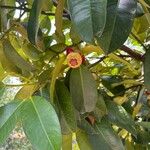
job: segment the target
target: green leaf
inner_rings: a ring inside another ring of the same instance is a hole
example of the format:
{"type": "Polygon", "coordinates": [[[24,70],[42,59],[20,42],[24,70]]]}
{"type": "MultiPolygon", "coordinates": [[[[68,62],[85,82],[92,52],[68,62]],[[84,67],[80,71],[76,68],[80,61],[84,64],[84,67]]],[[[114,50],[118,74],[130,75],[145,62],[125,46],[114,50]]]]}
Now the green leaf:
{"type": "Polygon", "coordinates": [[[120,127],[125,129],[135,136],[136,136],[137,133],[136,132],[135,123],[131,116],[126,111],[122,106],[118,105],[109,99],[106,99],[105,102],[107,107],[108,113],[108,118],[110,121],[111,122],[114,124],[115,124],[120,127]]]}
{"type": "Polygon", "coordinates": [[[62,150],[71,150],[72,148],[72,134],[66,134],[68,135],[63,135],[62,138],[62,150]]]}
{"type": "Polygon", "coordinates": [[[51,29],[51,21],[49,17],[50,16],[44,16],[41,21],[40,23],[40,27],[45,34],[48,35],[51,29]]]}
{"type": "Polygon", "coordinates": [[[123,95],[125,93],[125,89],[124,85],[121,85],[123,84],[113,87],[112,84],[122,82],[122,78],[119,76],[103,76],[101,77],[102,79],[102,84],[112,93],[116,96],[123,95]]]}
{"type": "Polygon", "coordinates": [[[31,97],[32,95],[36,90],[38,85],[36,84],[32,84],[34,85],[26,85],[21,88],[16,95],[15,98],[20,99],[26,99],[31,97]]]}
{"type": "Polygon", "coordinates": [[[73,101],[75,108],[81,112],[90,112],[94,110],[95,108],[98,97],[97,89],[95,80],[90,72],[86,67],[82,65],[78,68],[74,69],[72,69],[70,76],[70,90],[73,101]]]}
{"type": "MultiPolygon", "coordinates": [[[[59,113],[58,117],[59,115],[59,120],[61,127],[61,133],[65,135],[73,133],[72,132],[70,129],[70,128],[67,123],[65,118],[64,117],[64,116],[60,111],[59,113]]],[[[60,108],[59,107],[59,109],[60,109],[60,108]]]]}
{"type": "Polygon", "coordinates": [[[27,31],[29,40],[32,44],[36,44],[37,42],[37,38],[39,27],[39,16],[41,12],[43,6],[46,1],[47,0],[34,0],[30,14],[28,24],[27,31]]]}
{"type": "Polygon", "coordinates": [[[144,84],[149,91],[150,89],[150,70],[149,66],[150,62],[150,50],[149,48],[146,52],[144,62],[144,84]]]}
{"type": "Polygon", "coordinates": [[[17,67],[8,60],[4,52],[4,49],[2,43],[0,43],[0,61],[2,65],[2,67],[6,70],[4,71],[11,72],[16,72],[20,71],[17,67]]]}
{"type": "Polygon", "coordinates": [[[149,28],[150,23],[149,19],[150,21],[149,17],[150,19],[150,13],[145,13],[143,16],[135,19],[134,22],[133,26],[132,31],[141,41],[142,42],[144,42],[145,38],[146,40],[147,34],[146,35],[147,28],[149,28]]]}
{"type": "Polygon", "coordinates": [[[53,108],[50,103],[47,102],[44,98],[40,97],[32,97],[31,99],[27,100],[26,101],[26,105],[24,105],[24,107],[22,111],[22,120],[23,126],[25,133],[29,139],[34,148],[38,150],[60,150],[61,148],[61,132],[59,122],[56,114],[54,109],[53,108]]]}
{"type": "Polygon", "coordinates": [[[60,53],[64,51],[67,47],[65,44],[61,43],[53,45],[50,47],[50,50],[54,51],[52,52],[60,53]]]}
{"type": "Polygon", "coordinates": [[[98,94],[98,98],[95,110],[94,109],[94,113],[99,120],[100,117],[100,119],[105,115],[108,113],[106,105],[102,95],[100,94],[98,94]]]}
{"type": "Polygon", "coordinates": [[[79,129],[76,134],[77,143],[78,143],[80,149],[83,150],[92,150],[92,148],[89,142],[88,136],[86,132],[83,130],[79,129]]]}
{"type": "Polygon", "coordinates": [[[115,132],[112,127],[109,123],[109,122],[104,119],[102,119],[101,122],[97,123],[96,123],[92,126],[86,121],[82,120],[81,126],[87,133],[90,143],[92,146],[93,150],[99,150],[101,148],[105,150],[124,150],[124,148],[121,140],[117,134],[115,132]]]}
{"type": "Polygon", "coordinates": [[[24,53],[25,53],[28,58],[34,61],[38,61],[40,58],[40,54],[41,54],[37,48],[33,45],[32,44],[27,42],[28,41],[25,41],[22,46],[22,49],[24,53]]]}
{"type": "Polygon", "coordinates": [[[97,129],[98,135],[97,134],[95,135],[91,135],[93,134],[89,135],[89,137],[90,141],[94,149],[94,150],[98,150],[101,147],[103,147],[103,149],[108,150],[124,150],[124,147],[120,138],[119,137],[114,131],[110,124],[106,121],[102,120],[101,122],[96,124],[95,127],[96,131],[97,129]]]}
{"type": "Polygon", "coordinates": [[[145,0],[145,1],[149,6],[150,4],[150,0],[145,0]]]}
{"type": "Polygon", "coordinates": [[[140,17],[144,15],[144,10],[141,4],[139,3],[137,3],[136,16],[134,17],[140,17]]]}
{"type": "Polygon", "coordinates": [[[135,139],[133,136],[134,141],[139,144],[148,144],[150,141],[150,132],[148,131],[146,131],[142,129],[137,129],[137,136],[135,139]]]}
{"type": "Polygon", "coordinates": [[[3,43],[4,51],[5,54],[7,59],[12,63],[14,64],[19,68],[23,70],[27,71],[31,72],[29,71],[33,71],[36,69],[32,66],[34,65],[32,65],[21,57],[14,48],[11,44],[9,40],[6,39],[3,43]]]}
{"type": "Polygon", "coordinates": [[[135,150],[134,147],[134,143],[128,139],[127,140],[126,138],[125,143],[126,150],[135,150]]]}
{"type": "Polygon", "coordinates": [[[14,129],[17,122],[18,121],[19,113],[25,101],[17,100],[14,101],[2,107],[0,107],[0,145],[3,144],[3,143],[9,135],[13,129],[14,129]]]}
{"type": "Polygon", "coordinates": [[[93,42],[95,36],[101,36],[102,33],[105,25],[106,17],[106,12],[107,0],[77,0],[79,1],[72,0],[68,0],[68,6],[70,11],[71,17],[72,20],[79,35],[81,35],[82,40],[88,42],[93,42]]]}
{"type": "Polygon", "coordinates": [[[145,128],[150,129],[150,122],[146,122],[142,121],[143,122],[139,122],[136,124],[140,125],[145,128]]]}
{"type": "Polygon", "coordinates": [[[77,126],[74,109],[72,99],[68,90],[68,89],[62,81],[57,80],[56,83],[56,92],[58,99],[59,104],[62,112],[67,123],[72,131],[75,132],[77,128],[77,126]]]}
{"type": "Polygon", "coordinates": [[[72,24],[70,31],[70,37],[72,41],[72,43],[77,44],[81,41],[81,37],[79,35],[75,30],[74,26],[72,24]]]}
{"type": "Polygon", "coordinates": [[[107,54],[112,52],[122,46],[128,37],[131,31],[132,26],[134,17],[136,12],[137,4],[138,3],[134,0],[108,0],[107,5],[107,16],[106,25],[103,33],[102,36],[97,37],[98,42],[101,47],[107,54]]]}

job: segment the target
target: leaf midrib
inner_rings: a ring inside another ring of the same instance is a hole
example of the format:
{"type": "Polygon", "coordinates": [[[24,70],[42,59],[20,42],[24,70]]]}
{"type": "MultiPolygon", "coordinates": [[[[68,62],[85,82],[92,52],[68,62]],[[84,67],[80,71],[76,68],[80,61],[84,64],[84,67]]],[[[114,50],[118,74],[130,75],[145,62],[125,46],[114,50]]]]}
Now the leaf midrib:
{"type": "Polygon", "coordinates": [[[47,133],[44,126],[40,117],[40,114],[39,114],[35,104],[34,103],[32,99],[31,98],[32,105],[33,103],[33,108],[34,108],[39,120],[43,130],[52,148],[54,149],[54,146],[53,146],[47,133]]]}
{"type": "MultiPolygon", "coordinates": [[[[81,83],[81,87],[83,100],[83,105],[84,103],[85,97],[84,93],[84,89],[83,85],[84,83],[82,75],[82,70],[81,69],[82,65],[79,69],[80,77],[81,83]]],[[[86,109],[85,106],[84,109],[86,109]]]]}
{"type": "Polygon", "coordinates": [[[101,134],[108,145],[109,145],[110,149],[112,149],[111,144],[108,142],[103,133],[98,127],[96,124],[95,126],[101,134]]]}

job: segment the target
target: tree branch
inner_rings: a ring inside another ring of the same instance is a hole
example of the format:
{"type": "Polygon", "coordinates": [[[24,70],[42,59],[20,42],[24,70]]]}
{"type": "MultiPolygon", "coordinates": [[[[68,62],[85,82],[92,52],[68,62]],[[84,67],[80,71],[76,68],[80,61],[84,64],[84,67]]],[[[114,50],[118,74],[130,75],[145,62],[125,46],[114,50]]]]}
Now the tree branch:
{"type": "MultiPolygon", "coordinates": [[[[120,49],[129,54],[131,58],[133,58],[139,61],[142,61],[143,63],[144,59],[144,55],[141,55],[135,52],[128,47],[124,45],[120,48],[120,49]]],[[[91,68],[103,61],[106,57],[107,59],[107,56],[104,56],[102,57],[96,62],[90,65],[89,64],[89,68],[91,68]]]]}
{"type": "MultiPolygon", "coordinates": [[[[0,8],[9,9],[13,9],[24,10],[25,12],[29,12],[32,10],[26,7],[18,6],[20,7],[12,6],[4,5],[0,5],[0,8]]],[[[41,14],[48,16],[55,16],[55,13],[42,11],[41,14]]],[[[70,15],[68,14],[63,14],[63,17],[70,19],[70,15]]]]}
{"type": "Polygon", "coordinates": [[[144,60],[144,56],[137,53],[132,50],[128,47],[124,45],[120,48],[120,49],[127,53],[133,58],[135,59],[143,62],[144,60]]]}
{"type": "Polygon", "coordinates": [[[107,59],[107,56],[104,56],[102,57],[96,62],[88,66],[90,67],[87,68],[91,68],[103,61],[106,57],[107,59]]]}

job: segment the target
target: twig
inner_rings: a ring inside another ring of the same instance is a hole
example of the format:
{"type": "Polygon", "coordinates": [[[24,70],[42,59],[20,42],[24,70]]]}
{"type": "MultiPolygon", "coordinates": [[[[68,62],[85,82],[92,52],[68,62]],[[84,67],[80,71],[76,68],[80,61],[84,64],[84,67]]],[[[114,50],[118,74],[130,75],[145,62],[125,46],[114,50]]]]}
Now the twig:
{"type": "Polygon", "coordinates": [[[137,53],[132,50],[128,47],[124,45],[120,48],[120,49],[127,53],[133,58],[135,59],[143,62],[144,60],[144,56],[139,54],[140,53],[137,53]]]}
{"type": "MultiPolygon", "coordinates": [[[[0,5],[1,8],[8,9],[13,9],[24,10],[25,12],[29,12],[32,10],[26,7],[22,7],[18,6],[20,7],[12,6],[4,5],[0,5]]],[[[55,13],[42,11],[41,14],[49,16],[55,16],[55,13]]],[[[70,19],[70,15],[68,14],[63,14],[63,17],[70,19]]]]}
{"type": "Polygon", "coordinates": [[[108,57],[106,56],[101,57],[97,62],[96,62],[88,66],[90,67],[87,68],[91,68],[95,66],[101,62],[106,58],[108,57]]]}

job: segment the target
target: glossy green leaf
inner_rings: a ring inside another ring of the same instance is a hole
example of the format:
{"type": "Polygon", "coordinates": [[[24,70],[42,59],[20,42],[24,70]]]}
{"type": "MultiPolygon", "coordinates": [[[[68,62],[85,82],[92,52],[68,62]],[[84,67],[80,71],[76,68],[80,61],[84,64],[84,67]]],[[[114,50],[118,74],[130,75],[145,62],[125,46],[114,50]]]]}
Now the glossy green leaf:
{"type": "Polygon", "coordinates": [[[30,43],[29,43],[25,41],[22,46],[22,49],[24,53],[25,53],[28,58],[34,61],[38,61],[40,58],[40,53],[36,47],[30,43]]]}
{"type": "Polygon", "coordinates": [[[145,128],[150,129],[150,122],[146,122],[142,121],[143,122],[138,122],[137,124],[145,128]]]}
{"type": "MultiPolygon", "coordinates": [[[[7,10],[5,9],[0,8],[0,31],[4,31],[7,30],[7,23],[8,19],[7,14],[7,10]]],[[[1,0],[0,3],[0,5],[7,5],[7,1],[5,0],[1,0]]]]}
{"type": "Polygon", "coordinates": [[[98,43],[105,52],[106,53],[110,53],[122,46],[127,39],[130,33],[132,26],[134,17],[136,12],[137,4],[136,0],[108,0],[107,5],[107,16],[106,25],[103,33],[102,36],[97,36],[98,43]]]}
{"type": "Polygon", "coordinates": [[[135,17],[140,17],[144,15],[144,10],[141,4],[139,2],[137,5],[136,13],[135,17]]]}
{"type": "Polygon", "coordinates": [[[137,137],[135,138],[133,138],[136,143],[139,144],[148,144],[150,141],[150,132],[142,129],[137,129],[137,137]]]}
{"type": "Polygon", "coordinates": [[[135,123],[131,116],[126,111],[122,106],[118,105],[112,101],[108,99],[106,100],[105,101],[107,107],[108,113],[108,119],[114,124],[115,124],[120,127],[125,129],[131,133],[132,133],[135,137],[137,133],[136,132],[135,123]]]}
{"type": "Polygon", "coordinates": [[[68,46],[62,43],[60,43],[58,44],[52,45],[50,48],[50,50],[54,52],[59,53],[63,52],[67,47],[68,46]]]}
{"type": "Polygon", "coordinates": [[[76,134],[77,143],[78,143],[80,150],[92,150],[92,148],[89,142],[88,136],[86,132],[83,130],[79,129],[76,134]]]}
{"type": "Polygon", "coordinates": [[[29,39],[32,44],[36,44],[37,42],[37,38],[39,27],[39,16],[41,12],[43,6],[46,1],[47,0],[34,0],[33,5],[32,3],[32,7],[29,18],[27,30],[28,36],[29,39]]]}
{"type": "Polygon", "coordinates": [[[81,38],[79,34],[78,34],[72,24],[70,31],[70,37],[72,41],[72,43],[76,44],[80,42],[81,40],[81,38]]]}
{"type": "MultiPolygon", "coordinates": [[[[60,112],[59,113],[59,119],[61,127],[61,132],[63,135],[67,135],[72,133],[72,132],[69,126],[66,121],[66,119],[65,119],[63,114],[60,112]]],[[[59,109],[60,109],[60,108],[59,107],[59,109]]]]}
{"type": "Polygon", "coordinates": [[[121,140],[117,134],[116,132],[115,134],[115,132],[110,124],[106,119],[102,119],[101,122],[97,123],[95,123],[92,127],[87,121],[83,121],[82,119],[81,128],[82,128],[86,131],[89,140],[91,145],[92,145],[93,150],[100,150],[101,148],[105,150],[124,150],[124,148],[121,140]]]}
{"type": "Polygon", "coordinates": [[[143,16],[135,19],[134,22],[133,26],[132,31],[141,41],[141,42],[145,42],[144,41],[147,36],[147,32],[146,34],[147,28],[148,28],[150,23],[149,19],[150,17],[150,13],[145,13],[143,16]]]}
{"type": "Polygon", "coordinates": [[[122,80],[123,79],[119,76],[102,76],[101,79],[102,79],[102,83],[109,91],[115,95],[123,95],[125,93],[125,89],[124,85],[121,85],[123,84],[113,87],[112,84],[121,82],[122,80]]]}
{"type": "Polygon", "coordinates": [[[44,98],[40,97],[32,97],[31,99],[27,100],[26,101],[26,105],[24,105],[22,112],[23,116],[22,119],[23,126],[25,133],[33,146],[36,150],[60,150],[61,148],[61,132],[59,122],[55,111],[51,105],[51,104],[47,102],[44,98]]]}
{"type": "Polygon", "coordinates": [[[95,114],[98,119],[100,119],[105,115],[108,113],[106,105],[102,95],[100,94],[98,94],[98,98],[95,110],[94,111],[95,114]]]}
{"type": "Polygon", "coordinates": [[[72,99],[67,87],[65,86],[64,82],[57,80],[56,83],[56,92],[58,99],[59,104],[62,112],[67,123],[72,131],[75,132],[77,128],[77,125],[75,115],[75,111],[73,105],[72,99]]]}
{"type": "Polygon", "coordinates": [[[19,68],[26,71],[33,71],[36,69],[32,66],[34,65],[32,65],[21,57],[14,48],[9,41],[9,40],[6,39],[3,43],[4,51],[5,54],[7,59],[12,63],[14,64],[19,68]]]}
{"type": "Polygon", "coordinates": [[[150,61],[150,50],[149,48],[146,52],[144,62],[144,84],[149,91],[150,89],[150,71],[149,67],[150,61]]]}
{"type": "Polygon", "coordinates": [[[18,119],[20,111],[25,101],[17,100],[14,101],[2,107],[0,107],[0,145],[4,143],[2,142],[5,142],[6,139],[14,128],[15,128],[15,126],[19,118],[18,119]]]}
{"type": "Polygon", "coordinates": [[[36,84],[32,84],[34,85],[26,85],[21,88],[18,92],[15,97],[17,99],[25,99],[30,98],[37,88],[38,85],[36,84]]]}
{"type": "Polygon", "coordinates": [[[105,25],[106,17],[106,12],[107,0],[77,0],[79,1],[68,0],[68,5],[71,16],[71,18],[79,35],[81,35],[82,40],[88,42],[93,42],[95,36],[101,36],[102,33],[105,25]]]}
{"type": "Polygon", "coordinates": [[[94,110],[95,108],[98,97],[97,89],[95,80],[94,79],[91,73],[88,69],[88,68],[82,65],[78,68],[74,69],[72,69],[70,76],[70,90],[73,101],[75,108],[81,112],[90,112],[94,110]]]}
{"type": "Polygon", "coordinates": [[[4,52],[4,48],[1,42],[0,45],[0,61],[2,65],[2,67],[6,70],[4,71],[11,72],[18,72],[19,70],[17,67],[8,60],[4,52]]]}
{"type": "Polygon", "coordinates": [[[48,16],[44,16],[41,21],[40,23],[40,27],[41,29],[46,35],[50,32],[51,28],[51,21],[49,17],[48,16]]]}
{"type": "Polygon", "coordinates": [[[121,140],[117,134],[115,132],[111,126],[107,121],[102,120],[102,122],[99,122],[101,123],[95,125],[95,129],[97,130],[98,134],[99,135],[91,135],[93,134],[89,135],[89,137],[90,141],[94,149],[95,150],[99,150],[100,147],[103,147],[103,149],[108,150],[124,150],[124,147],[121,140]]]}

